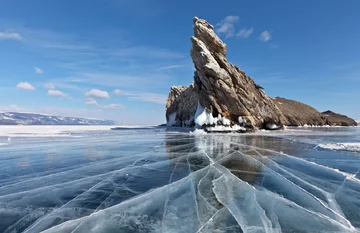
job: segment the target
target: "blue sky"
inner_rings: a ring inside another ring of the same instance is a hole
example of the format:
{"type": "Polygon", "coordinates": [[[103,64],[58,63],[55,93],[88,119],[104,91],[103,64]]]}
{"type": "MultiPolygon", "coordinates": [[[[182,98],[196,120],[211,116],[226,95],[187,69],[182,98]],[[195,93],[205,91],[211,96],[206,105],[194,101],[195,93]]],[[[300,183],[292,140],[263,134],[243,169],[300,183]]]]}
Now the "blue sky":
{"type": "Polygon", "coordinates": [[[189,53],[191,45],[189,38],[192,34],[192,17],[197,16],[205,19],[214,25],[221,38],[228,46],[228,60],[237,65],[264,87],[267,94],[273,97],[278,96],[298,100],[311,105],[321,111],[330,109],[360,119],[360,13],[360,1],[355,0],[339,1],[328,0],[308,1],[227,1],[223,2],[204,0],[193,1],[141,0],[122,1],[112,0],[65,0],[59,1],[37,0],[1,0],[0,5],[0,111],[20,111],[95,118],[113,119],[125,124],[157,124],[165,122],[165,101],[170,87],[174,85],[187,85],[192,82],[194,69],[189,53]]]}

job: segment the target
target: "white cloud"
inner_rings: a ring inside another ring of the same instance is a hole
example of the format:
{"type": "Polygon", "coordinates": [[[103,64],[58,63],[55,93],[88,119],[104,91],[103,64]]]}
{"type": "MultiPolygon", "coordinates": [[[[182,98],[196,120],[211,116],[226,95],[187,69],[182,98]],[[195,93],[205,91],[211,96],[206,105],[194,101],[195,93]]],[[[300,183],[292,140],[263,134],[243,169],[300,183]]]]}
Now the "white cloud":
{"type": "Polygon", "coordinates": [[[105,110],[112,110],[121,109],[125,109],[125,107],[119,104],[110,104],[108,105],[98,105],[99,108],[105,110]]]}
{"type": "Polygon", "coordinates": [[[48,95],[50,96],[57,97],[61,97],[65,98],[70,96],[69,95],[58,90],[51,89],[49,90],[48,91],[48,95]]]}
{"type": "Polygon", "coordinates": [[[18,41],[22,40],[22,36],[21,38],[20,34],[16,33],[2,32],[0,32],[0,40],[6,40],[4,39],[14,40],[18,40],[18,41]]]}
{"type": "Polygon", "coordinates": [[[34,66],[34,70],[36,74],[43,74],[44,72],[41,68],[35,67],[34,66]]]}
{"type": "Polygon", "coordinates": [[[104,110],[112,110],[121,109],[125,109],[125,107],[123,105],[117,104],[101,105],[97,103],[97,101],[91,98],[88,98],[85,102],[86,105],[96,106],[98,108],[104,110]]]}
{"type": "Polygon", "coordinates": [[[105,91],[102,91],[97,89],[93,89],[85,93],[85,96],[91,98],[108,99],[110,98],[109,94],[105,91]]]}
{"type": "Polygon", "coordinates": [[[123,94],[126,95],[128,99],[133,100],[145,102],[150,102],[154,103],[165,104],[166,102],[167,96],[161,94],[151,93],[131,93],[127,92],[123,94]]]}
{"type": "Polygon", "coordinates": [[[44,84],[44,87],[47,89],[51,90],[55,89],[55,86],[51,83],[48,83],[44,84]]]}
{"type": "Polygon", "coordinates": [[[260,40],[266,42],[270,40],[271,39],[271,35],[270,32],[266,31],[264,31],[260,34],[259,38],[260,40]]]}
{"type": "Polygon", "coordinates": [[[17,84],[17,88],[19,89],[26,90],[35,90],[35,87],[30,84],[27,82],[19,82],[21,83],[17,84]]]}
{"type": "Polygon", "coordinates": [[[183,67],[183,65],[170,65],[168,66],[164,66],[159,68],[158,71],[165,70],[167,70],[179,68],[183,67]]]}
{"type": "Polygon", "coordinates": [[[113,95],[118,96],[122,95],[123,93],[124,92],[118,89],[116,89],[113,91],[113,95]]]}
{"type": "Polygon", "coordinates": [[[236,35],[236,37],[245,38],[247,38],[253,33],[254,29],[255,28],[250,28],[248,29],[244,28],[240,30],[236,35]]]}
{"type": "Polygon", "coordinates": [[[95,100],[91,98],[90,98],[86,100],[85,104],[90,105],[92,105],[97,106],[98,105],[96,100],[95,100]]]}
{"type": "Polygon", "coordinates": [[[217,27],[216,31],[218,34],[222,34],[227,38],[233,37],[235,34],[235,24],[239,19],[239,17],[237,16],[228,16],[216,25],[217,27]]]}

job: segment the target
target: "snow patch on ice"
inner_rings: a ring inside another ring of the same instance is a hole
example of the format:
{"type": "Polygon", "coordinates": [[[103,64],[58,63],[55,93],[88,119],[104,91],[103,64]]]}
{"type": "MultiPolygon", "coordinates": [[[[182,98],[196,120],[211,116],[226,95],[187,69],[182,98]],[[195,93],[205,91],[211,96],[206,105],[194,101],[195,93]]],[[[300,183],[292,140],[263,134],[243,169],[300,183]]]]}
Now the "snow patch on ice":
{"type": "Polygon", "coordinates": [[[356,143],[334,143],[320,144],[316,147],[324,148],[325,149],[336,150],[340,150],[353,151],[360,152],[360,142],[356,143]]]}

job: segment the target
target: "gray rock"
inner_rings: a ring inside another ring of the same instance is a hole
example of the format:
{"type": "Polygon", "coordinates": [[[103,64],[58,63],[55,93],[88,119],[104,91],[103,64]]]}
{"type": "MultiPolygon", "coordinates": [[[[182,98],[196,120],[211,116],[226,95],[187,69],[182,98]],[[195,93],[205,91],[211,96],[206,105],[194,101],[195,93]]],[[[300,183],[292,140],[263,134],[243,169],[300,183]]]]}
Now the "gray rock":
{"type": "Polygon", "coordinates": [[[191,127],[195,126],[194,119],[195,114],[197,107],[199,98],[197,90],[195,88],[194,84],[189,85],[188,87],[184,86],[175,86],[171,88],[169,95],[167,99],[166,108],[166,118],[168,125],[173,126],[187,126],[191,127]]]}

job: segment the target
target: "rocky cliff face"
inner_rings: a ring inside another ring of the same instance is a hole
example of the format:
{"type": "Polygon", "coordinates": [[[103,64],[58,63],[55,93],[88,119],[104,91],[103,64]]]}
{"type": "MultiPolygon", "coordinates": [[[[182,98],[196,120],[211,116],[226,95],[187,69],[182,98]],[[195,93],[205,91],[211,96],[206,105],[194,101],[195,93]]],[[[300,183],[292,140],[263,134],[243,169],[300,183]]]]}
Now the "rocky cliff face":
{"type": "Polygon", "coordinates": [[[199,98],[197,89],[196,89],[194,84],[189,85],[188,87],[184,86],[175,86],[171,88],[167,101],[166,106],[166,117],[168,126],[173,126],[184,127],[186,126],[191,127],[195,126],[195,114],[197,109],[198,103],[199,98]]]}
{"type": "Polygon", "coordinates": [[[168,125],[180,125],[185,121],[193,121],[200,126],[214,126],[221,125],[230,126],[239,125],[249,131],[255,127],[273,127],[276,125],[283,125],[286,120],[279,109],[255,82],[236,66],[229,63],[226,58],[227,47],[215,33],[212,25],[201,19],[194,17],[194,36],[191,37],[192,44],[191,55],[196,70],[194,76],[194,84],[188,88],[182,87],[173,87],[170,92],[167,104],[167,109],[166,116],[168,121],[168,125]],[[196,121],[196,118],[201,115],[202,120],[196,121]],[[185,96],[188,100],[183,99],[179,96],[185,96]]]}

